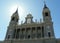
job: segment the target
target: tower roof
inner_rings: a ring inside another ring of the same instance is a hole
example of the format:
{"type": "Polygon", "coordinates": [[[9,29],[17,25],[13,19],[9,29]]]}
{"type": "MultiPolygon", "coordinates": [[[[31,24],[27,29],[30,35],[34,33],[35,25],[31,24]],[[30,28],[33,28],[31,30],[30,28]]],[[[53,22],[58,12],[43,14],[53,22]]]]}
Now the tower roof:
{"type": "Polygon", "coordinates": [[[32,14],[29,13],[26,18],[33,18],[32,14]]]}
{"type": "Polygon", "coordinates": [[[12,16],[14,15],[18,15],[18,7],[15,12],[14,12],[12,16]]]}
{"type": "Polygon", "coordinates": [[[19,18],[18,11],[18,7],[11,17],[15,17],[19,18]]]}
{"type": "Polygon", "coordinates": [[[44,9],[47,8],[48,8],[46,4],[46,1],[44,0],[44,9]]]}
{"type": "Polygon", "coordinates": [[[14,13],[14,14],[18,13],[18,7],[15,12],[14,13]]]}
{"type": "Polygon", "coordinates": [[[46,4],[44,4],[44,8],[48,8],[46,4]]]}

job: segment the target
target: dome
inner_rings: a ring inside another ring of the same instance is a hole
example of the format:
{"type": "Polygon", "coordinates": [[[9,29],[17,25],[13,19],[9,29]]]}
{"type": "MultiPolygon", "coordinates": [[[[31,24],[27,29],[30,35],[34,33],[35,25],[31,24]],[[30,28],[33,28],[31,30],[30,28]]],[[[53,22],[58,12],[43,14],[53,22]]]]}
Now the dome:
{"type": "Polygon", "coordinates": [[[27,16],[27,18],[33,18],[33,16],[29,13],[27,16]]]}

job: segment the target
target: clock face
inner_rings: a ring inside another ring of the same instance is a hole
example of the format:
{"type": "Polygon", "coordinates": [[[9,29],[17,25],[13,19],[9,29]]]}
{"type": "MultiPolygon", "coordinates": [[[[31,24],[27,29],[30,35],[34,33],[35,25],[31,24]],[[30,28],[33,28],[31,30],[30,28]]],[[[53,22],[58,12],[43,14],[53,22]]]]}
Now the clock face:
{"type": "Polygon", "coordinates": [[[47,26],[47,29],[51,28],[49,27],[51,26],[47,26]]]}
{"type": "Polygon", "coordinates": [[[31,23],[31,19],[27,19],[27,23],[31,23]]]}

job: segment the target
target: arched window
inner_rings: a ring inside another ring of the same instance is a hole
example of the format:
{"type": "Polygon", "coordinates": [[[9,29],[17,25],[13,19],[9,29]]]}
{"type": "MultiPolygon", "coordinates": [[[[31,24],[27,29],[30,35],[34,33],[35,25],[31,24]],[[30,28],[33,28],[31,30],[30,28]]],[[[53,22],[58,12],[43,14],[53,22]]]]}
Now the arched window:
{"type": "Polygon", "coordinates": [[[32,32],[35,33],[35,27],[32,27],[32,32]]]}
{"type": "Polygon", "coordinates": [[[7,38],[8,38],[9,40],[10,36],[9,34],[7,38]]]}
{"type": "Polygon", "coordinates": [[[16,32],[16,39],[20,38],[19,37],[19,35],[20,29],[17,29],[16,32]]]}
{"type": "Polygon", "coordinates": [[[12,21],[16,18],[14,16],[11,21],[12,21]]]}
{"type": "Polygon", "coordinates": [[[51,34],[52,33],[48,32],[48,37],[51,37],[51,34]]]}
{"type": "Polygon", "coordinates": [[[28,35],[28,39],[30,39],[30,35],[28,35]]]}
{"type": "Polygon", "coordinates": [[[48,12],[45,12],[45,16],[48,16],[48,12]]]}

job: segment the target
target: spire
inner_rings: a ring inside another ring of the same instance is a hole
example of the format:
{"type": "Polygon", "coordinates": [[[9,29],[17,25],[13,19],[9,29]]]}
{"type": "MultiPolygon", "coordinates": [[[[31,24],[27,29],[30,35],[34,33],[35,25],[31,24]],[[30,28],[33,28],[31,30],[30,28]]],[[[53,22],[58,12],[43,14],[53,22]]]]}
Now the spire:
{"type": "Polygon", "coordinates": [[[14,11],[13,15],[18,14],[18,7],[15,12],[14,11]]]}
{"type": "Polygon", "coordinates": [[[15,13],[18,13],[18,7],[17,10],[16,9],[15,13]]]}
{"type": "Polygon", "coordinates": [[[46,5],[46,1],[44,0],[44,8],[48,8],[46,5]]]}
{"type": "Polygon", "coordinates": [[[14,13],[13,12],[12,18],[14,16],[18,16],[18,7],[14,13]]]}

